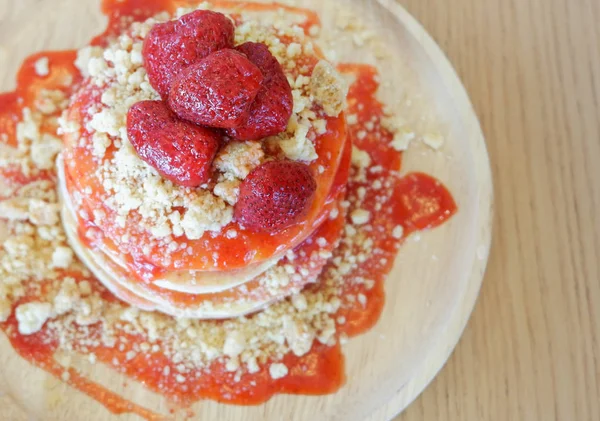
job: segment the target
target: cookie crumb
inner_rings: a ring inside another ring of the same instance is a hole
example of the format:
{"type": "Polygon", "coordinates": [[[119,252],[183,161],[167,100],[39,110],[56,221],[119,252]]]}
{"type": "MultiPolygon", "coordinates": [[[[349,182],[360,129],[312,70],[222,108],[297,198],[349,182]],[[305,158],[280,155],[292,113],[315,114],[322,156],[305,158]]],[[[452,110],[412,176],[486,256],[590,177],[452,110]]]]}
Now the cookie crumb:
{"type": "Polygon", "coordinates": [[[39,59],[35,61],[34,66],[36,74],[41,77],[44,77],[49,75],[49,61],[48,57],[40,57],[39,59]]]}
{"type": "Polygon", "coordinates": [[[346,82],[343,78],[331,64],[324,60],[320,60],[313,70],[309,87],[312,94],[318,104],[322,106],[326,114],[331,117],[338,116],[346,106],[346,98],[348,91],[348,86],[346,82]]]}
{"type": "Polygon", "coordinates": [[[287,366],[282,363],[275,363],[270,365],[269,369],[269,373],[272,379],[276,380],[284,377],[288,375],[288,370],[287,366]]]}
{"type": "Polygon", "coordinates": [[[353,224],[358,225],[363,225],[370,221],[370,212],[366,210],[362,209],[356,209],[350,214],[353,224]]]}

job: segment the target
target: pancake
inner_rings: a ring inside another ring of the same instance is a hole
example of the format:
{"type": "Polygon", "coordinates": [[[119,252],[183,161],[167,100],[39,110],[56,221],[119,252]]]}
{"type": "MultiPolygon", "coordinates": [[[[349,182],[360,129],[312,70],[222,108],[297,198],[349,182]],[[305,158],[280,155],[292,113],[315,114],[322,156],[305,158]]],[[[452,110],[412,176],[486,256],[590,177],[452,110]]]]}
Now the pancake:
{"type": "MultiPolygon", "coordinates": [[[[80,70],[86,77],[72,96],[62,121],[64,147],[58,165],[62,220],[70,242],[78,255],[108,289],[121,299],[146,310],[154,310],[175,316],[198,318],[227,318],[249,313],[299,291],[308,283],[315,282],[339,239],[344,217],[342,202],[348,177],[352,148],[342,110],[346,93],[345,83],[312,42],[312,38],[297,26],[287,31],[274,24],[256,21],[235,32],[235,43],[262,42],[278,61],[290,85],[293,108],[287,128],[277,135],[250,142],[236,141],[227,136],[223,137],[215,158],[206,164],[212,166],[209,177],[202,186],[183,187],[169,181],[141,159],[129,139],[127,129],[130,107],[137,102],[160,99],[150,85],[140,52],[143,48],[145,29],[133,25],[107,46],[82,53],[80,70]],[[246,229],[233,217],[238,187],[251,170],[270,160],[290,160],[306,163],[315,181],[316,189],[306,213],[292,225],[276,233],[246,229]],[[337,217],[330,218],[335,208],[337,217]]],[[[183,133],[174,132],[152,140],[167,143],[183,133]]]]}
{"type": "Polygon", "coordinates": [[[118,298],[143,310],[150,311],[159,311],[177,317],[184,317],[202,319],[221,319],[240,316],[260,310],[273,302],[300,291],[304,286],[315,281],[328,260],[328,253],[337,247],[344,221],[344,217],[340,203],[344,195],[339,192],[335,207],[339,210],[337,218],[326,218],[312,236],[294,250],[299,257],[290,262],[287,258],[281,259],[276,266],[246,283],[221,292],[204,294],[190,294],[166,290],[153,283],[147,283],[131,278],[126,271],[94,246],[95,242],[88,245],[81,240],[77,227],[83,223],[69,206],[61,206],[61,216],[69,243],[79,258],[107,288],[118,298]],[[285,266],[287,273],[292,272],[298,276],[289,276],[289,281],[276,287],[269,286],[269,279],[282,271],[285,266]],[[327,244],[325,247],[317,245],[316,238],[324,238],[327,244]]]}
{"type": "MultiPolygon", "coordinates": [[[[91,111],[102,106],[102,98],[106,88],[98,86],[88,78],[75,95],[67,111],[65,120],[81,129],[64,133],[65,148],[64,153],[65,169],[72,184],[69,188],[70,195],[78,191],[87,210],[100,210],[107,216],[101,228],[107,237],[111,238],[122,253],[132,256],[140,268],[151,267],[171,272],[179,270],[210,271],[218,272],[239,270],[272,259],[299,244],[310,235],[318,225],[322,209],[330,198],[329,194],[334,185],[346,139],[346,125],[343,113],[335,117],[322,116],[324,130],[318,133],[311,128],[307,135],[314,146],[316,157],[309,165],[317,185],[313,203],[306,216],[302,221],[274,235],[265,232],[259,233],[246,230],[234,221],[217,233],[207,231],[199,240],[181,236],[173,238],[173,243],[184,247],[169,254],[169,259],[165,261],[165,249],[143,225],[141,214],[132,208],[123,227],[117,223],[117,212],[107,204],[107,198],[115,194],[105,188],[100,170],[103,162],[111,162],[117,151],[115,143],[123,143],[124,135],[110,136],[112,142],[100,161],[91,153],[94,133],[89,126],[91,111]],[[236,230],[236,238],[227,238],[227,230],[236,230]]],[[[303,64],[304,71],[309,75],[319,58],[315,51],[314,55],[299,58],[303,64]]],[[[290,69],[292,79],[300,70],[290,69]]]]}
{"type": "MultiPolygon", "coordinates": [[[[151,282],[159,288],[191,294],[206,294],[224,291],[243,284],[258,276],[275,265],[283,256],[283,252],[266,261],[238,270],[230,271],[212,272],[178,270],[170,272],[166,271],[156,276],[151,282]]],[[[123,272],[128,274],[129,279],[144,282],[143,278],[136,276],[135,262],[119,251],[118,247],[102,230],[89,220],[85,220],[73,229],[77,232],[84,226],[95,231],[95,236],[102,235],[103,241],[96,241],[95,247],[114,265],[119,267],[123,272]]],[[[342,162],[340,166],[327,202],[321,210],[319,217],[315,223],[319,226],[337,204],[338,197],[347,179],[350,163],[351,144],[348,140],[344,148],[342,162]]],[[[71,181],[65,171],[62,155],[58,156],[57,163],[57,170],[59,189],[62,205],[65,211],[73,215],[82,213],[76,210],[68,190],[68,186],[71,181]]],[[[85,233],[80,233],[82,237],[86,237],[85,233]]],[[[83,213],[90,215],[89,211],[83,213]]]]}

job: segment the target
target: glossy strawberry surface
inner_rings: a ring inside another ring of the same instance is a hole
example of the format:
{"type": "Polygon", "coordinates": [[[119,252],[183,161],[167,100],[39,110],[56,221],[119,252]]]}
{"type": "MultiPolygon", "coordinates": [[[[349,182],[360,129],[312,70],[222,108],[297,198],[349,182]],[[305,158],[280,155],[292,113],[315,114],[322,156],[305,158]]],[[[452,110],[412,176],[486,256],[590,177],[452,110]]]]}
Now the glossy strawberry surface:
{"type": "Polygon", "coordinates": [[[182,70],[204,58],[214,52],[224,48],[233,48],[234,42],[234,26],[231,20],[221,13],[204,10],[198,10],[183,16],[176,20],[154,25],[146,37],[142,52],[145,66],[150,83],[164,99],[167,97],[173,80],[182,70]]]}
{"type": "Polygon", "coordinates": [[[302,163],[290,161],[271,161],[263,164],[253,170],[241,184],[239,198],[235,208],[235,217],[243,226],[254,231],[278,232],[300,221],[310,207],[317,186],[309,167],[302,163]]]}
{"type": "Polygon", "coordinates": [[[222,128],[231,128],[236,127],[246,120],[251,107],[261,87],[263,76],[261,72],[244,54],[232,49],[224,49],[213,53],[182,71],[173,82],[168,99],[168,103],[171,109],[181,118],[204,126],[222,128]]]}
{"type": "Polygon", "coordinates": [[[166,105],[163,101],[142,101],[133,105],[128,112],[127,121],[127,129],[129,140],[140,158],[157,170],[161,175],[176,184],[187,187],[196,187],[210,180],[212,162],[218,150],[221,140],[221,134],[213,129],[205,128],[178,118],[166,105]]]}

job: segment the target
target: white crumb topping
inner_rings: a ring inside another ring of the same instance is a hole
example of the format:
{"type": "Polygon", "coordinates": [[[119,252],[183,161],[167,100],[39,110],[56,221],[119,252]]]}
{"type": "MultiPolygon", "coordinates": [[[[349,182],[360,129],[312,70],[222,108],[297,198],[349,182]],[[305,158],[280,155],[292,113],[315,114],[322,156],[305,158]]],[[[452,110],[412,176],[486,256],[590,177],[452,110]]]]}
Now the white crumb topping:
{"type": "Polygon", "coordinates": [[[49,303],[32,302],[25,304],[19,305],[16,310],[16,318],[18,322],[18,329],[21,334],[28,335],[38,332],[43,326],[51,315],[52,313],[52,307],[49,303]]]}
{"type": "Polygon", "coordinates": [[[52,168],[54,159],[62,147],[62,142],[54,136],[56,134],[55,123],[42,126],[42,121],[46,116],[54,120],[55,115],[48,113],[48,106],[57,111],[65,105],[64,96],[60,97],[47,93],[51,91],[42,91],[41,95],[35,103],[36,109],[25,107],[22,112],[22,119],[16,124],[16,133],[17,147],[12,147],[0,142],[0,167],[17,167],[25,176],[31,176],[52,168]]]}
{"type": "Polygon", "coordinates": [[[357,301],[364,307],[366,306],[367,300],[366,296],[364,294],[360,293],[358,294],[357,295],[357,301]]]}
{"type": "Polygon", "coordinates": [[[67,268],[73,262],[74,254],[71,248],[62,246],[61,247],[57,247],[54,251],[52,255],[52,267],[57,268],[67,268]]]}
{"type": "Polygon", "coordinates": [[[79,50],[78,49],[75,65],[79,70],[84,77],[88,77],[93,74],[97,74],[98,72],[89,70],[94,67],[97,62],[101,62],[104,50],[98,46],[87,46],[79,50]]]}
{"type": "MultiPolygon", "coordinates": [[[[336,89],[339,87],[337,83],[341,78],[332,66],[328,69],[332,72],[327,77],[322,77],[318,80],[314,80],[312,68],[305,69],[297,65],[297,59],[301,53],[310,56],[317,57],[312,41],[289,15],[279,13],[273,16],[266,15],[261,17],[260,22],[249,17],[236,27],[236,44],[249,41],[265,43],[271,52],[282,65],[292,89],[293,103],[293,113],[285,132],[269,139],[271,144],[278,144],[287,159],[300,161],[311,162],[317,158],[314,146],[314,137],[325,133],[327,129],[326,115],[319,108],[320,103],[318,99],[325,100],[324,95],[328,89],[320,83],[330,83],[330,77],[336,78],[336,86],[331,90],[345,96],[345,91],[336,89]],[[296,40],[287,44],[281,41],[279,37],[287,37],[296,40]],[[319,94],[318,98],[313,95],[313,90],[319,94]]],[[[317,76],[324,76],[321,71],[317,69],[317,76]]],[[[242,12],[242,19],[247,15],[242,12]]],[[[321,63],[319,69],[326,65],[321,63]]],[[[338,116],[339,112],[332,115],[338,116]]]]}
{"type": "Polygon", "coordinates": [[[231,239],[236,238],[238,235],[237,231],[234,229],[230,229],[226,231],[226,238],[231,239]]]}
{"type": "Polygon", "coordinates": [[[260,142],[252,141],[231,141],[219,151],[214,162],[214,167],[219,170],[223,174],[225,178],[230,180],[235,179],[243,180],[250,172],[264,161],[265,155],[260,142]]]}
{"type": "MultiPolygon", "coordinates": [[[[369,235],[376,227],[368,211],[362,208],[369,186],[356,189],[340,209],[334,208],[328,216],[333,219],[348,212],[354,225],[346,225],[338,248],[328,255],[330,262],[318,278],[318,288],[296,289],[287,299],[280,295],[275,303],[253,316],[221,321],[177,319],[158,313],[138,310],[120,301],[103,300],[100,294],[107,292],[68,251],[64,232],[58,218],[58,200],[54,181],[31,182],[15,191],[9,200],[0,201],[0,216],[11,234],[0,246],[0,320],[6,320],[27,287],[48,301],[21,305],[15,310],[20,330],[33,333],[45,326],[63,352],[79,352],[99,346],[124,347],[123,338],[128,335],[141,335],[145,342],[126,353],[126,359],[135,358],[138,352],[151,353],[162,352],[177,365],[164,368],[163,374],[173,376],[177,382],[184,383],[195,369],[205,370],[216,360],[237,376],[244,372],[257,373],[263,366],[273,378],[283,378],[291,368],[280,362],[287,352],[305,356],[315,342],[332,346],[338,339],[335,325],[348,322],[337,311],[368,303],[368,293],[342,294],[347,281],[359,285],[367,292],[376,282],[358,275],[360,264],[373,256],[384,265],[385,260],[369,235]],[[42,281],[49,281],[45,295],[40,293],[42,281]],[[77,279],[65,277],[64,273],[77,273],[77,279]],[[90,324],[95,324],[96,337],[91,335],[90,324]]],[[[253,166],[230,168],[220,174],[215,185],[193,191],[175,188],[135,156],[123,130],[123,108],[138,100],[156,97],[141,69],[141,40],[149,31],[150,23],[134,23],[131,35],[120,36],[107,51],[95,46],[80,50],[77,63],[83,74],[103,90],[101,106],[91,112],[87,122],[62,121],[62,132],[75,134],[91,123],[97,131],[89,145],[89,152],[102,164],[99,174],[105,187],[113,196],[109,206],[123,219],[137,213],[151,223],[157,237],[171,240],[169,235],[199,237],[204,232],[224,228],[231,219],[231,204],[235,202],[236,185],[253,166]],[[114,83],[127,87],[122,92],[114,83]],[[118,173],[110,171],[117,165],[118,173]]],[[[290,74],[295,112],[286,133],[268,141],[279,146],[288,158],[309,161],[316,158],[313,141],[315,134],[326,129],[323,112],[315,111],[308,89],[312,82],[309,68],[306,75],[290,74]]],[[[17,128],[18,147],[0,150],[0,168],[16,165],[26,175],[36,175],[46,159],[34,161],[31,147],[45,134],[56,136],[56,127],[46,130],[50,118],[66,106],[65,96],[55,93],[37,99],[35,108],[25,110],[17,128]]],[[[356,149],[353,153],[352,183],[364,183],[365,173],[380,174],[375,208],[385,206],[391,188],[381,167],[372,167],[367,152],[356,149]]],[[[270,292],[290,294],[287,288],[299,276],[293,263],[296,256],[292,252],[287,265],[270,270],[265,280],[270,292]]],[[[271,36],[268,46],[287,70],[298,53],[298,46],[279,45],[271,36]]],[[[270,32],[257,23],[241,24],[236,33],[237,41],[258,40],[270,32]]],[[[276,29],[285,35],[292,34],[305,52],[311,49],[298,26],[284,21],[276,29]]],[[[235,238],[239,232],[225,227],[227,238],[235,238]]],[[[103,211],[95,210],[93,217],[99,220],[108,216],[103,211]]],[[[315,238],[317,245],[322,248],[326,243],[325,238],[315,238]]],[[[399,227],[387,226],[396,238],[399,227]]],[[[90,362],[96,360],[95,354],[89,353],[90,362]]],[[[305,275],[310,272],[304,267],[300,272],[305,275]]],[[[349,125],[355,120],[349,115],[349,125]]]]}
{"type": "Polygon", "coordinates": [[[351,160],[351,164],[359,168],[364,168],[369,167],[371,163],[371,159],[369,153],[353,145],[352,150],[351,160]]]}
{"type": "Polygon", "coordinates": [[[370,218],[370,212],[366,210],[362,209],[356,209],[350,214],[352,222],[356,225],[362,225],[368,222],[370,218]]]}
{"type": "Polygon", "coordinates": [[[441,134],[437,133],[428,133],[424,135],[423,134],[422,140],[424,144],[435,150],[438,150],[443,146],[444,142],[444,138],[441,134]]]}
{"type": "Polygon", "coordinates": [[[239,331],[233,331],[226,336],[223,348],[223,353],[230,357],[236,357],[240,355],[246,348],[246,339],[243,333],[239,331]]]}
{"type": "Polygon", "coordinates": [[[269,373],[272,379],[279,379],[285,377],[288,373],[288,369],[286,365],[282,363],[275,363],[270,365],[269,369],[269,373]]]}
{"type": "Polygon", "coordinates": [[[297,294],[292,296],[291,301],[294,308],[300,311],[306,310],[307,308],[307,301],[305,296],[301,294],[297,294]]]}
{"type": "Polygon", "coordinates": [[[335,69],[331,64],[324,60],[320,60],[315,67],[312,74],[310,84],[310,91],[317,103],[322,106],[326,114],[333,117],[339,115],[344,109],[346,105],[346,98],[348,91],[348,86],[346,82],[340,74],[335,69]]]}
{"type": "Polygon", "coordinates": [[[308,137],[308,133],[310,129],[310,123],[308,119],[302,118],[298,119],[293,116],[288,125],[288,132],[294,134],[290,136],[278,139],[279,145],[281,149],[287,158],[292,160],[305,161],[309,162],[317,158],[317,156],[313,142],[308,137]]]}
{"type": "Polygon", "coordinates": [[[67,106],[69,101],[65,93],[61,90],[57,90],[41,89],[38,96],[34,102],[36,111],[38,111],[42,114],[48,116],[54,114],[58,111],[63,109],[67,106]]]}
{"type": "Polygon", "coordinates": [[[93,146],[92,153],[95,157],[100,158],[104,157],[107,149],[112,144],[111,140],[108,134],[100,132],[95,132],[92,136],[92,144],[93,146]]]}
{"type": "Polygon", "coordinates": [[[40,226],[43,225],[54,225],[58,220],[58,207],[43,200],[34,198],[16,197],[15,198],[7,199],[0,202],[0,218],[11,220],[29,220],[32,224],[40,226]]]}
{"type": "Polygon", "coordinates": [[[308,325],[301,321],[294,320],[290,317],[285,317],[283,323],[283,330],[286,341],[292,352],[297,356],[303,356],[309,352],[315,338],[315,331],[308,325]]]}
{"type": "Polygon", "coordinates": [[[58,315],[61,315],[67,313],[72,310],[81,298],[81,294],[78,286],[74,278],[67,277],[63,281],[61,287],[58,293],[55,297],[53,301],[54,312],[58,315]]]}
{"type": "Polygon", "coordinates": [[[339,210],[336,208],[335,208],[330,212],[329,217],[331,219],[335,219],[337,218],[339,214],[339,210]]]}
{"type": "Polygon", "coordinates": [[[237,179],[231,179],[222,181],[216,184],[213,190],[214,194],[222,199],[227,203],[233,207],[237,202],[239,194],[239,189],[241,181],[237,179]]]}
{"type": "Polygon", "coordinates": [[[397,117],[389,117],[382,119],[381,124],[383,128],[389,131],[394,135],[390,144],[396,151],[404,151],[408,149],[411,143],[416,137],[416,133],[408,127],[406,125],[402,119],[396,116],[397,117]]]}
{"type": "Polygon", "coordinates": [[[52,168],[54,164],[57,154],[62,150],[62,141],[56,137],[46,133],[32,143],[31,148],[31,156],[32,160],[37,167],[44,170],[52,168]]]}
{"type": "Polygon", "coordinates": [[[205,231],[218,231],[224,226],[230,223],[233,217],[233,208],[229,206],[222,200],[207,192],[200,194],[192,201],[187,206],[187,211],[184,215],[181,221],[181,226],[187,237],[192,240],[201,238],[205,231]]]}
{"type": "Polygon", "coordinates": [[[396,131],[392,140],[391,145],[395,150],[399,151],[403,151],[407,150],[411,142],[416,136],[413,132],[400,130],[402,131],[396,131]]]}
{"type": "MultiPolygon", "coordinates": [[[[160,98],[150,85],[142,61],[141,51],[144,37],[157,19],[150,19],[142,23],[134,23],[130,32],[120,36],[104,50],[90,47],[80,50],[76,64],[82,73],[90,77],[90,83],[102,88],[101,105],[91,112],[87,121],[82,122],[92,134],[90,139],[82,139],[99,165],[95,175],[104,189],[103,200],[117,215],[116,222],[124,228],[127,218],[141,216],[140,224],[156,241],[167,240],[169,236],[180,237],[185,235],[189,239],[199,239],[207,231],[219,231],[231,221],[233,211],[229,203],[204,188],[194,189],[180,187],[165,179],[154,169],[139,158],[127,137],[126,124],[127,112],[132,105],[143,100],[155,100],[160,98]],[[106,153],[113,146],[114,153],[106,153]]],[[[66,119],[61,122],[64,132],[70,132],[69,127],[73,122],[66,119]]],[[[233,194],[225,197],[231,201],[233,194]]]]}
{"type": "Polygon", "coordinates": [[[401,239],[402,238],[404,234],[404,230],[403,226],[399,225],[394,228],[392,233],[393,237],[397,239],[401,239]]]}
{"type": "MultiPolygon", "coordinates": [[[[107,48],[85,47],[78,52],[76,65],[83,75],[89,78],[89,83],[100,88],[101,105],[92,108],[84,121],[72,121],[67,118],[60,119],[63,133],[79,134],[82,126],[92,133],[80,140],[99,166],[95,175],[104,189],[102,200],[117,214],[116,222],[124,228],[129,217],[141,216],[140,227],[146,230],[157,241],[184,235],[193,241],[207,231],[219,231],[231,221],[232,207],[237,202],[238,186],[234,180],[242,180],[255,168],[269,158],[259,142],[229,141],[218,153],[213,165],[219,182],[205,184],[199,189],[182,188],[162,178],[157,172],[138,157],[127,138],[126,118],[129,108],[138,101],[160,99],[149,83],[141,55],[144,38],[155,23],[169,18],[161,15],[141,23],[133,23],[130,30],[116,38],[107,48]],[[211,200],[206,194],[212,195],[215,199],[211,200]]],[[[310,162],[317,158],[314,146],[314,137],[327,131],[327,123],[317,105],[327,89],[319,89],[319,81],[327,83],[337,74],[333,68],[326,68],[324,62],[318,65],[316,75],[321,79],[313,80],[310,68],[302,70],[295,63],[301,54],[317,57],[311,42],[297,22],[289,21],[279,15],[259,20],[250,15],[242,14],[242,21],[236,28],[235,36],[237,44],[249,41],[264,42],[282,65],[293,91],[294,113],[287,130],[268,142],[278,144],[279,148],[288,159],[310,162]],[[313,99],[310,90],[319,94],[313,99]]],[[[178,13],[189,12],[194,9],[181,9],[178,13]]],[[[47,155],[49,160],[55,150],[50,150],[47,155]]]]}
{"type": "Polygon", "coordinates": [[[48,57],[40,57],[39,59],[35,61],[34,66],[35,71],[38,76],[43,77],[49,75],[49,61],[48,57]]]}

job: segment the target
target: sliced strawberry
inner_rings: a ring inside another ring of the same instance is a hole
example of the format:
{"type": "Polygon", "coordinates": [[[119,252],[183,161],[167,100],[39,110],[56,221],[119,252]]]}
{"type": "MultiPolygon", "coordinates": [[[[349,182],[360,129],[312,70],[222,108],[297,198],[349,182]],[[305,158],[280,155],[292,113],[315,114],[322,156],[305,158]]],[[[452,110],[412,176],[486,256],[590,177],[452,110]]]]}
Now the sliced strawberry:
{"type": "Polygon", "coordinates": [[[176,20],[154,25],[146,37],[143,48],[144,65],[146,69],[150,83],[156,89],[163,99],[167,97],[173,80],[182,70],[215,51],[225,48],[233,48],[234,42],[234,26],[231,20],[221,13],[203,10],[198,10],[183,16],[176,20]]]}
{"type": "Polygon", "coordinates": [[[161,175],[176,184],[187,187],[196,187],[209,180],[212,163],[220,144],[221,136],[218,132],[180,119],[169,109],[163,101],[142,101],[133,105],[128,112],[127,121],[127,130],[129,139],[140,158],[157,170],[161,175]]]}
{"type": "Polygon", "coordinates": [[[248,117],[248,113],[261,87],[263,76],[260,70],[243,54],[232,49],[224,49],[211,54],[197,63],[189,66],[174,80],[169,94],[168,103],[171,108],[180,118],[209,127],[228,128],[237,127],[248,117]]]}
{"type": "Polygon", "coordinates": [[[286,128],[293,109],[293,99],[290,85],[277,59],[271,54],[266,45],[261,43],[247,42],[235,48],[246,55],[250,61],[256,65],[264,75],[264,81],[251,109],[248,119],[242,124],[236,128],[227,130],[228,135],[240,140],[256,140],[282,133],[286,128]]]}
{"type": "Polygon", "coordinates": [[[317,185],[308,166],[301,163],[290,161],[271,161],[263,164],[252,171],[241,184],[238,201],[235,207],[235,216],[239,223],[254,231],[276,232],[286,228],[298,222],[309,210],[317,185]]]}

